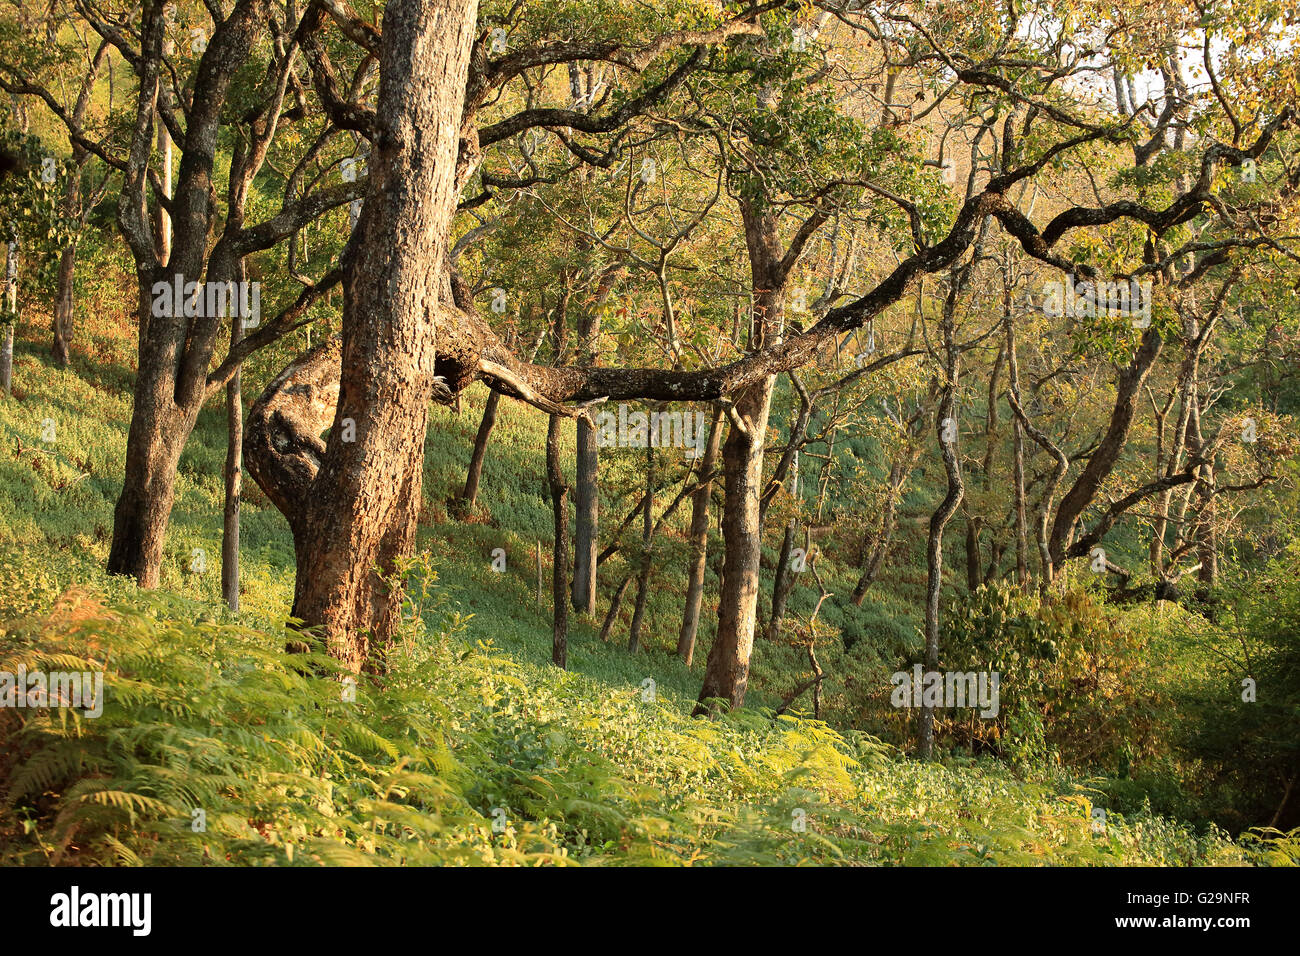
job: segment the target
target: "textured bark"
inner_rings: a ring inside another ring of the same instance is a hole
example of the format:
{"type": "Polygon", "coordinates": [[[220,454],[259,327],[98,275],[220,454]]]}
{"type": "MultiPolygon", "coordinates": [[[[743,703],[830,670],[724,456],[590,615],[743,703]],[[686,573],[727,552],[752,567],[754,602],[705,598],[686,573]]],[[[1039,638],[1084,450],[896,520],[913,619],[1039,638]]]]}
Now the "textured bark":
{"type": "Polygon", "coordinates": [[[344,259],[341,371],[335,421],[305,509],[295,589],[294,616],[322,630],[329,652],[353,670],[384,665],[372,653],[387,643],[396,628],[402,600],[384,579],[411,552],[422,495],[423,455],[429,406],[435,390],[435,309],[441,297],[448,236],[456,202],[456,168],[463,95],[476,19],[476,2],[392,0],[385,11],[376,120],[380,133],[370,165],[367,199],[344,259]],[[355,426],[355,442],[342,438],[346,418],[355,426]]]}
{"type": "Polygon", "coordinates": [[[761,526],[759,518],[759,496],[762,486],[763,447],[775,375],[740,394],[734,406],[746,427],[745,431],[732,427],[723,446],[724,502],[722,522],[724,554],[719,595],[718,626],[711,648],[695,714],[708,713],[707,700],[722,699],[733,709],[743,706],[755,631],[761,551],[761,526]]]}
{"type": "MultiPolygon", "coordinates": [[[[692,664],[700,616],[706,568],[710,501],[712,489],[711,480],[701,484],[692,497],[692,513],[689,536],[690,546],[685,607],[677,648],[678,655],[688,667],[692,664]]],[[[719,407],[713,413],[706,448],[700,464],[700,475],[709,476],[715,467],[722,434],[722,412],[719,407]]]]}
{"type": "MultiPolygon", "coordinates": [[[[745,387],[735,395],[735,416],[723,447],[724,503],[722,521],[724,556],[719,595],[718,626],[707,661],[705,674],[694,715],[708,714],[710,700],[720,700],[733,709],[743,706],[748,680],[756,620],[762,537],[761,496],[763,489],[763,454],[776,375],[770,373],[745,387]]],[[[780,333],[784,314],[784,286],[797,254],[787,256],[780,247],[775,214],[742,200],[741,207],[750,262],[754,309],[750,348],[757,351],[780,333]]]]}
{"type": "MultiPolygon", "coordinates": [[[[128,436],[123,487],[115,509],[113,538],[106,570],[131,576],[143,587],[156,587],[160,577],[164,540],[173,501],[177,462],[208,392],[208,366],[223,317],[186,318],[178,308],[163,316],[152,315],[152,288],[156,281],[170,281],[176,273],[191,281],[203,277],[210,267],[214,275],[234,274],[233,244],[225,237],[211,248],[211,231],[217,205],[213,172],[226,99],[234,78],[259,33],[264,7],[262,0],[241,0],[217,27],[197,75],[193,104],[189,111],[173,214],[173,244],[165,264],[159,261],[148,211],[147,168],[152,149],[163,44],[162,6],[144,5],[138,99],[118,218],[137,265],[139,346],[133,414],[128,436]]],[[[235,194],[233,184],[226,230],[239,228],[244,194],[235,194]]]]}
{"type": "MultiPolygon", "coordinates": [[[[108,573],[129,575],[143,588],[156,588],[160,580],[165,535],[174,498],[176,470],[185,439],[193,428],[193,416],[159,398],[155,407],[137,411],[130,426],[124,482],[124,491],[117,502],[114,513],[114,533],[107,564],[108,573]]],[[[164,376],[142,376],[139,382],[150,383],[164,376]]],[[[138,383],[137,396],[143,390],[138,383]]]]}

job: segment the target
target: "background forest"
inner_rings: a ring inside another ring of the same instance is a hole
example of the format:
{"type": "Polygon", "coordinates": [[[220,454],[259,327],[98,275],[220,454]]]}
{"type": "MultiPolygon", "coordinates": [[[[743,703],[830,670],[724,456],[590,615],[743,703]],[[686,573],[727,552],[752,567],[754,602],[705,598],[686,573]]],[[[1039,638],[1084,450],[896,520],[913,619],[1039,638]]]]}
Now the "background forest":
{"type": "Polygon", "coordinates": [[[104,713],[0,706],[0,864],[529,864],[1294,865],[1300,858],[1300,416],[1300,10],[1289,2],[864,2],[280,0],[0,0],[0,227],[8,268],[0,340],[0,673],[103,671],[104,713]],[[999,674],[998,709],[898,705],[896,675],[914,669],[999,674]],[[244,290],[245,316],[159,304],[173,277],[244,290]]]}

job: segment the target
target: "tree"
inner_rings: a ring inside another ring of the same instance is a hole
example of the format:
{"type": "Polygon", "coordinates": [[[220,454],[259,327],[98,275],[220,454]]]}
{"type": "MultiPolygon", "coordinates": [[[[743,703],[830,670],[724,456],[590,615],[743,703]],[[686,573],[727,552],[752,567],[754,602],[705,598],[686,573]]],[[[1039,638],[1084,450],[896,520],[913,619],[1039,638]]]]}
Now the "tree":
{"type": "MultiPolygon", "coordinates": [[[[471,297],[458,292],[454,274],[437,283],[425,276],[422,299],[375,305],[354,293],[345,308],[342,382],[335,423],[309,497],[306,541],[300,534],[296,613],[309,624],[323,624],[339,657],[356,667],[392,632],[392,601],[383,595],[373,568],[386,568],[409,547],[426,412],[415,406],[431,397],[435,357],[417,318],[393,310],[438,311],[437,367],[453,394],[480,375],[498,389],[553,413],[567,404],[604,400],[727,401],[732,429],[722,451],[729,510],[723,521],[728,551],[714,651],[701,697],[743,701],[756,591],[761,454],[774,375],[813,362],[901,297],[920,276],[948,269],[968,252],[980,225],[991,217],[1033,257],[1055,268],[1095,277],[1097,269],[1065,259],[1056,248],[1071,233],[1133,219],[1159,236],[1211,204],[1214,170],[1259,156],[1292,113],[1283,109],[1246,149],[1208,140],[1200,155],[1200,174],[1164,205],[1127,200],[1064,209],[1041,229],[1007,197],[1010,191],[1084,144],[1124,140],[1133,133],[1125,122],[1098,123],[1010,82],[1007,75],[1024,69],[1019,50],[978,61],[959,53],[955,78],[966,89],[1023,107],[1012,136],[1005,137],[996,170],[984,172],[949,218],[936,222],[931,211],[868,176],[843,183],[867,190],[906,222],[913,248],[864,294],[828,310],[809,327],[778,336],[787,282],[806,236],[824,221],[823,196],[802,197],[815,211],[785,247],[769,199],[757,190],[739,200],[750,252],[756,333],[749,354],[725,365],[698,369],[639,369],[581,366],[550,368],[521,361],[474,311],[471,297]],[[402,330],[404,349],[383,353],[375,328],[402,330]],[[344,419],[355,421],[361,457],[339,437],[344,419]],[[380,381],[394,391],[381,396],[380,381]]],[[[349,262],[366,262],[366,277],[353,274],[358,289],[415,288],[409,263],[387,239],[401,223],[450,228],[452,213],[418,190],[398,189],[379,195],[372,184],[361,228],[349,251],[349,262]]],[[[426,38],[418,29],[393,39],[385,28],[381,69],[390,62],[403,72],[389,85],[390,104],[445,118],[457,91],[428,92],[451,77],[461,54],[429,39],[430,59],[394,47],[426,38]],[[420,88],[419,95],[391,89],[402,84],[420,88]]],[[[596,134],[618,125],[606,115],[536,107],[480,129],[460,127],[481,146],[535,125],[596,134]]],[[[400,165],[421,173],[448,160],[440,136],[416,141],[400,165]]],[[[465,103],[473,104],[483,77],[500,71],[479,43],[465,103]]],[[[655,90],[684,82],[683,67],[704,57],[698,44],[655,90]]],[[[423,254],[447,248],[422,229],[419,253],[435,275],[442,266],[423,254]]],[[[1072,526],[1087,496],[1077,493],[1055,519],[1072,526]]],[[[562,58],[564,44],[544,45],[528,56],[562,58]]],[[[456,157],[462,173],[474,163],[469,140],[456,157]]],[[[725,42],[715,31],[692,38],[701,43],[725,42]]],[[[292,374],[311,374],[312,362],[298,362],[292,374]]],[[[306,498],[274,491],[276,503],[306,498]]],[[[1054,62],[1040,67],[1043,78],[1055,74],[1054,62]]],[[[399,120],[379,107],[381,124],[399,120]]],[[[1155,334],[1141,348],[1154,348],[1155,334]]]]}

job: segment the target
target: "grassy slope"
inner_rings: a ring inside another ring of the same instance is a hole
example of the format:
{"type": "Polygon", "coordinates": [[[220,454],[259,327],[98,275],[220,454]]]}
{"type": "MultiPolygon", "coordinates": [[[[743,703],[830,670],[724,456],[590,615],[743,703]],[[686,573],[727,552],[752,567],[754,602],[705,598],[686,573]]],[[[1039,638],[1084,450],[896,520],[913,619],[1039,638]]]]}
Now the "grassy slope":
{"type": "MultiPolygon", "coordinates": [[[[1214,835],[1199,837],[1156,817],[1112,818],[1108,839],[1088,834],[1089,800],[1076,786],[1027,784],[991,762],[919,766],[869,737],[807,721],[773,721],[758,711],[801,678],[803,656],[795,647],[758,647],[750,712],[713,724],[687,718],[707,652],[707,632],[689,670],[673,656],[681,587],[661,571],[649,603],[647,649],[634,658],[623,650],[628,612],[608,647],[596,639],[597,624],[574,620],[568,675],[549,667],[549,598],[537,603],[534,546],[541,540],[549,587],[549,514],[541,462],[545,421],[533,411],[505,403],[485,467],[479,513],[469,522],[450,522],[444,503],[462,480],[483,394],[476,390],[460,413],[436,409],[427,456],[426,507],[419,541],[437,572],[437,603],[396,663],[389,701],[364,689],[352,719],[356,736],[391,742],[347,745],[347,768],[336,766],[328,816],[284,779],[320,782],[319,758],[289,752],[290,741],[333,739],[320,725],[279,725],[278,704],[241,678],[220,706],[183,695],[161,712],[195,747],[219,749],[231,772],[203,786],[180,787],[171,782],[192,763],[139,729],[148,714],[187,685],[252,653],[298,695],[331,697],[338,685],[297,675],[278,652],[292,585],[292,544],[283,521],[251,483],[243,510],[244,614],[231,623],[218,604],[224,426],[218,406],[205,412],[182,461],[160,598],[148,599],[102,576],[128,423],[131,344],[121,329],[92,327],[82,331],[87,356],[62,373],[45,361],[44,331],[19,337],[14,401],[0,402],[0,550],[8,566],[0,615],[46,610],[56,594],[76,583],[90,590],[88,622],[65,627],[58,616],[32,619],[6,637],[6,659],[40,660],[43,645],[56,643],[82,654],[100,638],[121,649],[109,667],[151,689],[109,705],[104,721],[80,730],[35,721],[22,732],[30,751],[52,754],[70,746],[111,754],[113,793],[153,793],[158,804],[134,806],[135,797],[94,798],[107,817],[80,821],[79,852],[119,859],[212,859],[216,839],[232,861],[348,858],[355,853],[411,862],[553,860],[703,862],[765,861],[1159,863],[1245,861],[1246,852],[1214,835]],[[198,791],[216,824],[204,840],[145,822],[185,816],[198,791]],[[428,774],[404,796],[388,788],[401,755],[428,774]],[[491,811],[502,803],[511,808],[509,834],[491,833],[491,811]],[[240,727],[249,720],[269,725],[263,740],[243,740],[240,727]],[[508,552],[507,572],[493,573],[489,554],[499,546],[508,552]],[[207,574],[188,573],[195,548],[207,552],[207,574]],[[647,676],[657,682],[658,700],[645,702],[639,689],[647,676]],[[379,805],[355,797],[383,782],[379,805]],[[806,833],[790,826],[801,808],[809,811],[806,833]],[[54,444],[40,440],[47,418],[58,430],[54,444]],[[430,711],[430,726],[412,724],[411,710],[430,711]],[[100,601],[120,608],[115,619],[98,610],[100,601]]],[[[30,863],[59,852],[48,838],[76,821],[52,774],[24,784],[54,801],[20,839],[10,810],[0,820],[0,834],[15,837],[10,856],[30,863]]],[[[903,570],[866,614],[864,632],[905,644],[911,638],[900,598],[918,585],[903,570]]],[[[602,604],[623,572],[621,556],[602,567],[602,604]]],[[[634,463],[611,465],[611,484],[636,481],[634,463]]],[[[673,531],[658,566],[671,569],[681,533],[673,531]]],[[[623,514],[610,495],[605,514],[623,514]]]]}

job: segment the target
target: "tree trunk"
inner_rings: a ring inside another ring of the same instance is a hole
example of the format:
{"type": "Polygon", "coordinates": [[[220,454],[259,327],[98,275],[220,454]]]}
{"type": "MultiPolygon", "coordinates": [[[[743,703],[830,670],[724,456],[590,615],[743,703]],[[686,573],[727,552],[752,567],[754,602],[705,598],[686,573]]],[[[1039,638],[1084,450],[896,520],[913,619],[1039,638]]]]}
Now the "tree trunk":
{"type": "Polygon", "coordinates": [[[554,527],[553,564],[553,664],[567,669],[567,637],[569,606],[568,601],[569,525],[568,502],[569,486],[565,483],[560,457],[559,442],[562,423],[561,416],[552,414],[549,418],[547,441],[547,473],[552,498],[554,527]]]}
{"type": "MultiPolygon", "coordinates": [[[[263,11],[261,2],[241,0],[214,33],[196,82],[172,215],[171,250],[164,264],[158,257],[158,237],[150,223],[146,169],[152,151],[163,43],[162,7],[145,4],[141,32],[149,54],[140,58],[138,100],[129,158],[117,218],[135,260],[138,291],[139,349],[132,419],[128,437],[123,488],[115,509],[113,538],[107,566],[109,573],[131,575],[141,587],[155,587],[160,579],[164,540],[174,496],[176,465],[204,401],[211,356],[221,325],[221,317],[186,318],[179,302],[155,317],[152,292],[155,282],[233,275],[233,241],[226,235],[211,245],[216,195],[213,170],[227,94],[258,33],[263,11]]],[[[227,213],[227,227],[242,218],[242,201],[237,195],[227,213]]]]}
{"type": "MultiPolygon", "coordinates": [[[[113,536],[107,563],[107,572],[133,577],[141,588],[155,588],[159,585],[165,538],[174,497],[177,463],[194,425],[200,402],[179,404],[173,362],[180,345],[177,335],[150,334],[148,330],[142,334],[141,356],[134,391],[134,408],[128,433],[123,487],[115,507],[113,536]]],[[[140,281],[140,315],[143,323],[165,321],[151,318],[150,280],[140,281]]]]}
{"type": "MultiPolygon", "coordinates": [[[[942,587],[943,539],[945,527],[963,502],[964,488],[958,444],[959,430],[955,409],[960,370],[954,318],[962,289],[970,278],[980,257],[982,237],[977,242],[971,262],[962,268],[954,268],[945,301],[941,326],[945,362],[939,373],[940,397],[936,418],[936,432],[947,483],[945,496],[931,515],[927,538],[927,578],[925,620],[925,671],[936,671],[939,663],[940,602],[942,587]]],[[[924,701],[918,720],[919,754],[922,759],[932,759],[934,747],[934,707],[924,701]]]]}
{"type": "MultiPolygon", "coordinates": [[[[937,669],[939,661],[940,600],[942,585],[942,554],[944,529],[960,504],[964,491],[955,439],[951,441],[944,441],[945,420],[953,418],[955,388],[956,360],[950,342],[948,379],[944,390],[937,417],[941,454],[947,478],[947,490],[944,498],[930,519],[927,541],[927,600],[925,614],[925,664],[927,672],[937,669]]],[[[934,734],[934,709],[927,705],[922,708],[920,716],[920,754],[924,760],[933,756],[934,734]]]]}
{"type": "MultiPolygon", "coordinates": [[[[579,419],[576,424],[575,533],[572,603],[575,611],[581,614],[595,615],[596,604],[599,510],[599,453],[596,432],[585,420],[579,419]]],[[[579,321],[581,360],[588,364],[594,364],[597,356],[596,346],[600,332],[600,317],[598,307],[583,308],[579,321]]],[[[597,306],[612,285],[613,274],[608,274],[597,294],[597,306]]]]}
{"type": "Polygon", "coordinates": [[[320,626],[331,654],[353,670],[383,667],[371,654],[389,641],[397,624],[402,599],[383,579],[411,552],[422,495],[424,445],[434,384],[436,312],[444,286],[447,237],[455,210],[458,137],[469,55],[476,25],[476,0],[391,0],[385,10],[376,121],[383,133],[370,163],[368,192],[354,236],[344,256],[342,362],[335,422],[319,471],[312,482],[297,543],[298,559],[293,614],[309,627],[320,626]],[[343,439],[349,424],[355,441],[343,439]]]}
{"type": "Polygon", "coordinates": [[[774,577],[771,610],[766,635],[767,640],[775,641],[779,634],[782,621],[784,617],[789,596],[794,586],[795,572],[791,558],[793,550],[794,540],[798,530],[798,522],[793,516],[787,523],[785,530],[774,577]]]}
{"type": "Polygon", "coordinates": [[[1141,387],[1160,353],[1162,341],[1159,331],[1153,326],[1145,331],[1130,363],[1120,371],[1116,385],[1116,396],[1105,435],[1090,457],[1082,472],[1062,499],[1053,520],[1048,544],[1053,576],[1058,575],[1064,566],[1065,551],[1081,516],[1096,497],[1104,481],[1111,473],[1125,445],[1136,410],[1141,387]]]}
{"type": "MultiPolygon", "coordinates": [[[[724,558],[719,595],[718,623],[694,715],[710,713],[709,701],[721,699],[732,709],[743,706],[748,680],[756,621],[762,538],[763,459],[769,415],[776,377],[768,374],[734,395],[732,426],[723,447],[724,501],[722,523],[724,558]]],[[[749,351],[759,350],[783,332],[785,284],[798,255],[786,253],[781,247],[775,212],[750,199],[740,200],[750,266],[753,309],[749,351]]]]}
{"type": "Polygon", "coordinates": [[[0,394],[7,398],[12,397],[12,375],[14,336],[14,327],[13,323],[8,323],[0,331],[0,394]]]}
{"type": "Polygon", "coordinates": [[[6,398],[11,396],[14,328],[14,324],[17,314],[17,242],[12,240],[7,243],[6,262],[6,284],[5,307],[10,316],[9,320],[0,331],[0,391],[6,398]]]}
{"type": "Polygon", "coordinates": [[[66,368],[70,361],[70,348],[75,332],[74,299],[74,283],[77,248],[74,242],[62,250],[58,271],[53,327],[52,357],[57,367],[66,368]]]}
{"type": "MultiPolygon", "coordinates": [[[[242,391],[241,372],[237,371],[227,385],[226,405],[228,432],[228,444],[224,475],[225,481],[225,499],[223,516],[222,591],[225,602],[232,612],[239,611],[240,581],[239,555],[240,549],[240,511],[242,488],[243,460],[242,456],[243,432],[242,391]]],[[[232,348],[243,338],[243,319],[237,316],[232,319],[231,344],[232,348]]]]}
{"type": "Polygon", "coordinates": [[[717,632],[709,653],[703,684],[694,714],[708,714],[707,700],[722,699],[733,709],[743,706],[755,631],[761,549],[761,526],[759,518],[759,498],[762,488],[763,448],[775,377],[771,375],[738,396],[734,407],[746,427],[743,431],[733,425],[722,448],[725,497],[722,521],[724,554],[720,588],[717,632]]]}
{"type": "MultiPolygon", "coordinates": [[[[712,483],[706,481],[692,496],[692,513],[689,536],[690,554],[684,615],[677,647],[678,655],[688,667],[692,664],[701,608],[707,559],[709,513],[712,483]]],[[[711,474],[715,466],[722,433],[722,409],[714,408],[705,452],[700,464],[700,475],[705,476],[711,474]]]]}
{"type": "Polygon", "coordinates": [[[637,579],[637,589],[629,635],[628,650],[634,654],[638,652],[640,644],[640,635],[648,594],[650,579],[653,567],[652,548],[654,531],[653,514],[654,490],[654,447],[648,441],[646,451],[646,493],[644,499],[642,548],[640,557],[641,563],[637,579]]]}
{"type": "Polygon", "coordinates": [[[483,464],[490,435],[496,422],[500,400],[500,392],[491,390],[487,399],[478,431],[476,435],[470,462],[464,487],[457,501],[457,508],[463,514],[471,513],[475,505],[483,464]]]}
{"type": "Polygon", "coordinates": [[[600,635],[600,642],[607,643],[613,624],[617,617],[622,601],[631,582],[631,575],[626,575],[621,582],[612,599],[603,623],[600,635]]]}
{"type": "Polygon", "coordinates": [[[1024,433],[1019,419],[1013,417],[1013,489],[1015,509],[1015,535],[1017,580],[1023,592],[1027,591],[1029,584],[1025,474],[1024,433]]]}

